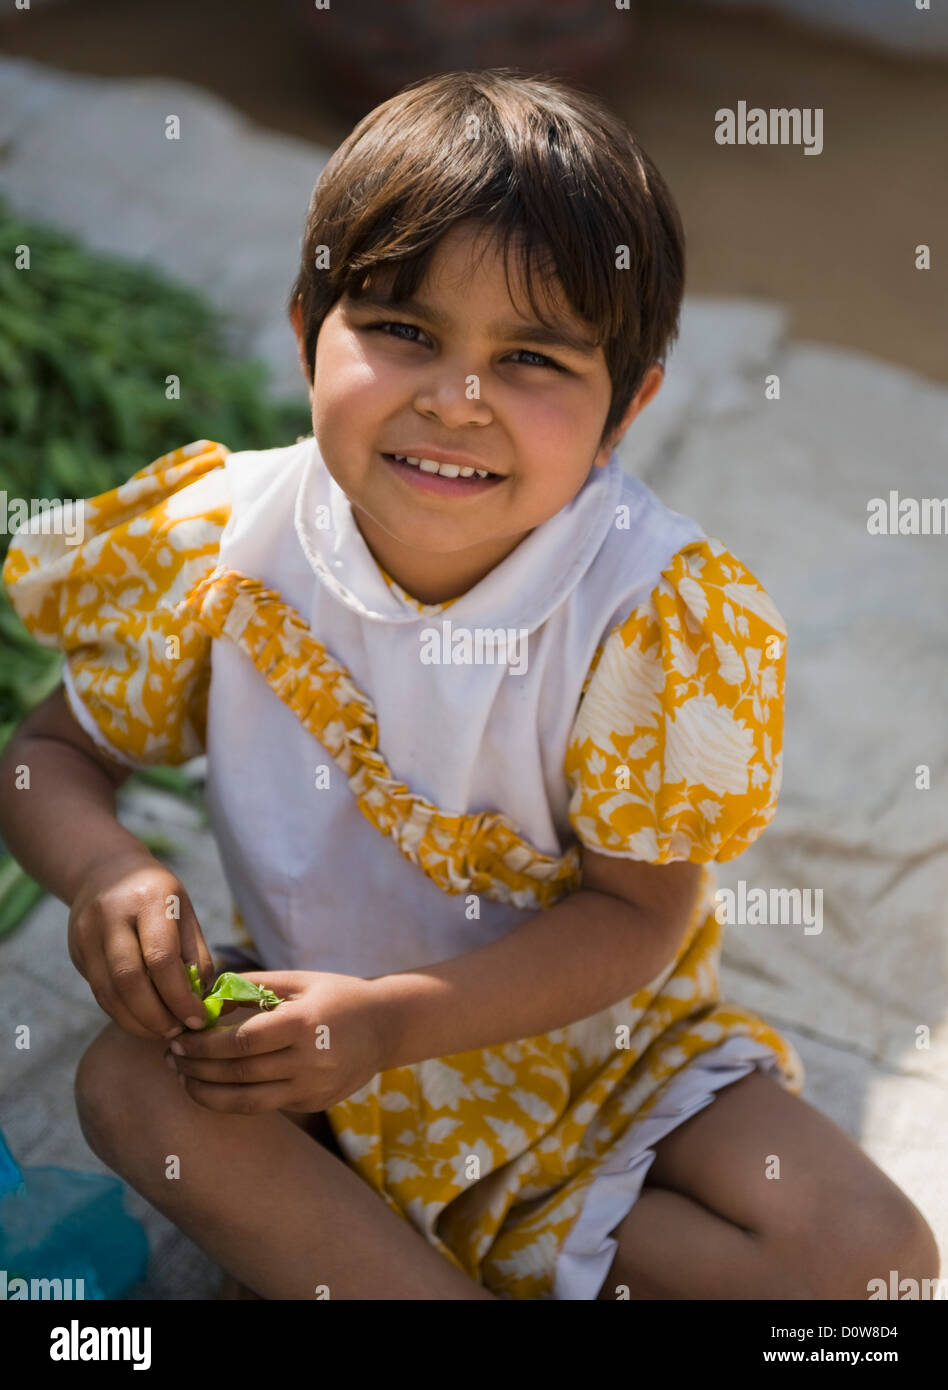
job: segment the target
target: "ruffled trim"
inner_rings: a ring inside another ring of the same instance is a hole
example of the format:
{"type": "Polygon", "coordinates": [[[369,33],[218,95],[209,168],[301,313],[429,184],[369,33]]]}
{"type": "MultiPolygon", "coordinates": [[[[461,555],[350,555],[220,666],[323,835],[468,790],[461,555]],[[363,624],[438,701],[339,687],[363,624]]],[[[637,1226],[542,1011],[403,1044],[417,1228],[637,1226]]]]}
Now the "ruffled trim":
{"type": "Polygon", "coordinates": [[[558,1300],[597,1300],[618,1249],[618,1241],[609,1234],[630,1212],[638,1198],[655,1155],[653,1145],[711,1103],[715,1092],[749,1074],[756,1067],[778,1079],[782,1067],[772,1047],[745,1035],[733,1035],[718,1047],[697,1056],[673,1078],[647,1116],[632,1122],[584,1192],[582,1209],[558,1255],[552,1298],[558,1300]]]}
{"type": "Polygon", "coordinates": [[[523,908],[548,907],[581,886],[580,849],[573,845],[561,859],[547,856],[528,843],[508,818],[499,813],[448,815],[395,779],[377,747],[378,728],[374,704],[354,683],[347,669],[332,658],[293,607],[257,580],[220,565],[198,583],[175,610],[217,638],[226,638],[246,653],[271,688],[316,739],[320,741],[346,775],[361,812],[382,833],[391,837],[403,855],[448,894],[475,893],[523,908]]]}

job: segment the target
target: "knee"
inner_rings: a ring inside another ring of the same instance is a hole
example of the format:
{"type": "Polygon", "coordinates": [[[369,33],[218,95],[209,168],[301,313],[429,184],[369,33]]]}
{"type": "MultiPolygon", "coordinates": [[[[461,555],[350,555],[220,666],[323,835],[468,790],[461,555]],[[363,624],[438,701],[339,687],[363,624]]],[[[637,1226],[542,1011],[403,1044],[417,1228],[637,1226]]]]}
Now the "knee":
{"type": "Polygon", "coordinates": [[[915,1281],[921,1298],[925,1280],[934,1280],[939,1276],[940,1258],[935,1236],[919,1210],[904,1193],[885,1191],[869,1204],[862,1202],[849,1206],[837,1203],[833,1214],[813,1224],[814,1241],[809,1243],[804,1278],[811,1298],[822,1300],[866,1300],[884,1286],[888,1298],[893,1285],[892,1271],[896,1271],[896,1283],[905,1280],[915,1281]]]}
{"type": "MultiPolygon", "coordinates": [[[[901,1201],[893,1202],[892,1208],[881,1223],[870,1272],[861,1285],[863,1291],[859,1296],[865,1299],[882,1286],[877,1282],[884,1279],[888,1297],[893,1286],[892,1271],[896,1271],[897,1287],[904,1280],[912,1281],[906,1288],[906,1292],[915,1285],[914,1297],[925,1296],[926,1281],[938,1280],[941,1262],[937,1241],[933,1232],[922,1214],[906,1195],[900,1194],[901,1201]]],[[[928,1297],[932,1296],[932,1284],[928,1283],[928,1297]]]]}
{"type": "Polygon", "coordinates": [[[74,1083],[74,1096],[81,1130],[91,1149],[105,1161],[109,1160],[115,1136],[130,1125],[136,1097],[154,1094],[153,1085],[143,1085],[143,1074],[147,1071],[154,1076],[167,1071],[162,1062],[164,1045],[161,1040],[140,1038],[126,1032],[111,1021],[93,1040],[79,1060],[74,1083]]]}

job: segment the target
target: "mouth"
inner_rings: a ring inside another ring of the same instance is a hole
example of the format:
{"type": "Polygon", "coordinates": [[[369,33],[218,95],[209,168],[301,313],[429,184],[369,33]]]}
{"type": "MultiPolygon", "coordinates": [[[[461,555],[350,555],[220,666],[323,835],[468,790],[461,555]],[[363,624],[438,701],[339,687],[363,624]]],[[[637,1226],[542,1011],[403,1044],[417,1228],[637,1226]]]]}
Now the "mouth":
{"type": "Polygon", "coordinates": [[[419,490],[442,495],[457,496],[470,495],[492,489],[503,481],[505,476],[481,470],[459,469],[456,465],[436,464],[431,460],[413,459],[389,453],[381,453],[381,457],[391,469],[407,483],[419,490]]]}

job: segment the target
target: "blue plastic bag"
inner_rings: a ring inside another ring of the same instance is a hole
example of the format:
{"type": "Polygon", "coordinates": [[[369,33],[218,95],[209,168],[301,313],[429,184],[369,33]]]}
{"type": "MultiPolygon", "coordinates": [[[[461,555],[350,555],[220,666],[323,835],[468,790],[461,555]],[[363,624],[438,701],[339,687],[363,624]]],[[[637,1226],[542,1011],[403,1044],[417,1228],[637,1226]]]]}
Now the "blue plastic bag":
{"type": "Polygon", "coordinates": [[[120,1299],[129,1287],[145,1277],[148,1255],[147,1237],[142,1225],[123,1209],[123,1185],[116,1177],[49,1166],[29,1168],[20,1172],[0,1133],[0,1299],[52,1297],[51,1289],[65,1299],[120,1299]],[[62,1280],[61,1288],[54,1284],[30,1285],[30,1280],[62,1280]],[[16,1278],[27,1280],[27,1289],[11,1283],[16,1278]]]}

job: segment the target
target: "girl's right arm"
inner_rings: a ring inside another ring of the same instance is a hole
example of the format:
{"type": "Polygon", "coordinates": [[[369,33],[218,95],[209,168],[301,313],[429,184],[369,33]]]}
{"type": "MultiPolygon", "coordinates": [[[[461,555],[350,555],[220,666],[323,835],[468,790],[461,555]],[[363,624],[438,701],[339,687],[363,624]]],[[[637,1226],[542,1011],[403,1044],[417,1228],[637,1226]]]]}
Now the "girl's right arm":
{"type": "Polygon", "coordinates": [[[68,948],[72,962],[88,982],[100,1007],[125,1030],[138,1036],[165,1037],[188,1023],[203,1028],[202,1010],[188,982],[184,961],[196,961],[204,984],[210,983],[215,969],[192,905],[180,881],[116,817],[115,794],[132,770],[106,756],[72,717],[62,685],[23,720],[0,759],[0,835],[23,869],[47,890],[69,905],[68,948]],[[17,788],[17,768],[29,768],[29,787],[17,788]],[[177,902],[177,918],[169,898],[177,902]]]}

